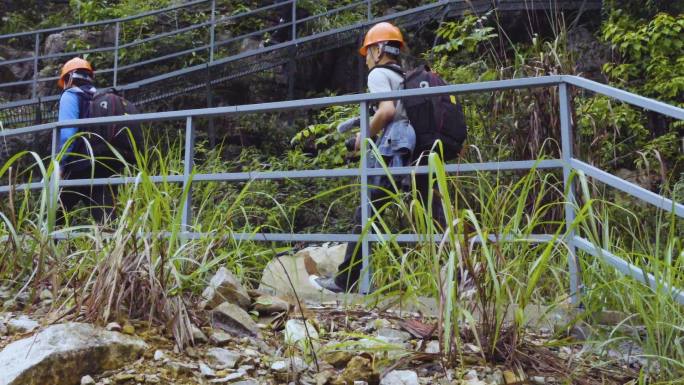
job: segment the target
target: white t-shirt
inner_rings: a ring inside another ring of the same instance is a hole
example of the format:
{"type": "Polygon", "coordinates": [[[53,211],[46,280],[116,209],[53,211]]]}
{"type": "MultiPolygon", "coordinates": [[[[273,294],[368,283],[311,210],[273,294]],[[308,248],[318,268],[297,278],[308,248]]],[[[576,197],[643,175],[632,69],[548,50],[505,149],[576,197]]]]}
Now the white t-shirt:
{"type": "MultiPolygon", "coordinates": [[[[404,80],[403,77],[393,70],[386,68],[374,68],[368,75],[367,85],[370,93],[390,92],[403,89],[403,84],[404,80]]],[[[395,115],[393,121],[408,120],[408,118],[404,107],[400,100],[395,100],[395,115]]]]}

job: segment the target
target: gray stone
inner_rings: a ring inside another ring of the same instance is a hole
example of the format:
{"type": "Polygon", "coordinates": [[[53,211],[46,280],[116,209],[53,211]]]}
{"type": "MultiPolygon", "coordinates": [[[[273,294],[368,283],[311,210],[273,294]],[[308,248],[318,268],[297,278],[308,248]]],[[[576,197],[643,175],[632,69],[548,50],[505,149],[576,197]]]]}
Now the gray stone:
{"type": "Polygon", "coordinates": [[[293,371],[297,373],[301,372],[307,369],[308,365],[304,361],[304,360],[299,357],[293,357],[286,360],[275,361],[271,366],[271,370],[278,372],[287,372],[291,369],[293,371]]]}
{"type": "Polygon", "coordinates": [[[200,363],[199,365],[200,373],[205,377],[215,377],[216,375],[213,369],[212,369],[207,365],[203,363],[200,363]]]}
{"type": "Polygon", "coordinates": [[[376,335],[379,339],[388,343],[401,344],[411,339],[411,334],[407,332],[389,328],[382,328],[377,331],[376,335]]]}
{"type": "Polygon", "coordinates": [[[230,342],[233,338],[230,334],[229,334],[220,330],[213,330],[210,334],[210,340],[212,344],[219,346],[224,346],[230,342]]]}
{"type": "Polygon", "coordinates": [[[224,377],[215,379],[208,381],[211,383],[225,383],[232,382],[243,377],[244,377],[244,373],[240,372],[235,372],[237,373],[231,373],[224,377]]]}
{"type": "Polygon", "coordinates": [[[246,336],[253,337],[259,336],[259,331],[258,327],[247,312],[240,307],[234,304],[228,302],[224,302],[213,310],[211,313],[212,326],[223,330],[237,336],[244,337],[246,336]]]}
{"type": "Polygon", "coordinates": [[[209,364],[216,369],[236,368],[235,367],[241,358],[241,354],[236,352],[221,348],[210,348],[206,354],[206,358],[209,364]]]}
{"type": "Polygon", "coordinates": [[[298,344],[310,337],[313,341],[318,340],[319,336],[317,331],[313,325],[306,320],[306,327],[304,321],[296,319],[291,319],[286,322],[284,334],[286,344],[298,344]],[[307,334],[307,329],[308,331],[308,337],[307,334]]]}
{"type": "Polygon", "coordinates": [[[8,330],[10,334],[29,333],[33,331],[39,327],[39,323],[23,315],[18,318],[10,320],[7,325],[8,330]]]}
{"type": "Polygon", "coordinates": [[[94,379],[89,375],[86,375],[82,377],[80,383],[82,385],[91,385],[96,383],[94,379]]]}
{"type": "Polygon", "coordinates": [[[197,365],[179,362],[173,361],[167,361],[166,366],[175,376],[182,375],[191,375],[194,371],[198,369],[197,365]]]}
{"type": "Polygon", "coordinates": [[[426,347],[425,349],[425,353],[436,354],[440,352],[440,346],[439,341],[434,340],[428,342],[426,347]]]}
{"type": "Polygon", "coordinates": [[[268,314],[287,312],[290,306],[288,302],[276,296],[266,295],[260,295],[255,301],[254,305],[254,309],[258,311],[261,315],[270,315],[268,314]]]}
{"type": "Polygon", "coordinates": [[[192,325],[191,327],[191,331],[194,343],[206,343],[208,342],[208,338],[206,336],[198,326],[192,325]]]}
{"type": "Polygon", "coordinates": [[[156,350],[154,353],[154,357],[153,357],[155,361],[161,361],[165,359],[166,357],[166,356],[162,350],[156,350]]]}
{"type": "Polygon", "coordinates": [[[418,377],[415,371],[407,370],[394,370],[386,374],[381,381],[379,385],[419,385],[418,377]]]}
{"type": "Polygon", "coordinates": [[[337,266],[343,262],[346,248],[346,244],[329,247],[325,246],[305,249],[294,255],[284,256],[271,260],[263,271],[259,290],[276,295],[291,296],[295,295],[304,296],[318,295],[321,291],[310,283],[309,278],[310,274],[321,276],[334,274],[337,270],[337,266]],[[296,294],[292,288],[292,284],[296,290],[296,294]]]}
{"type": "Polygon", "coordinates": [[[205,301],[205,307],[212,309],[225,302],[236,304],[245,309],[250,308],[251,300],[247,291],[236,278],[228,269],[221,267],[211,279],[208,285],[203,292],[202,295],[205,301]]]}
{"type": "Polygon", "coordinates": [[[76,323],[67,323],[50,326],[34,336],[17,341],[7,346],[0,354],[0,384],[13,385],[76,384],[85,375],[119,368],[140,356],[148,346],[140,339],[101,329],[88,324],[76,323]]]}
{"type": "Polygon", "coordinates": [[[43,289],[40,293],[39,296],[40,301],[51,300],[53,299],[53,295],[51,291],[47,289],[43,289]]]}

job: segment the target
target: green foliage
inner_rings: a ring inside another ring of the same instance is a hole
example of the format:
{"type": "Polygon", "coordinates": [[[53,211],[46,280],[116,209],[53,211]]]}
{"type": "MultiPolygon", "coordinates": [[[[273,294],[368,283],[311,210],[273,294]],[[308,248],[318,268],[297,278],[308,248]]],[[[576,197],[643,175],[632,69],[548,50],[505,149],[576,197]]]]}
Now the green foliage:
{"type": "Polygon", "coordinates": [[[451,53],[472,54],[481,49],[481,45],[498,36],[495,32],[495,27],[484,25],[491,12],[484,16],[478,17],[468,14],[462,20],[456,21],[447,21],[441,24],[437,32],[437,36],[447,42],[434,46],[434,53],[451,53]]]}
{"type": "Polygon", "coordinates": [[[658,14],[648,22],[640,22],[617,10],[602,28],[602,38],[612,46],[619,55],[617,62],[604,64],[604,72],[617,85],[628,88],[641,95],[656,98],[671,104],[684,105],[684,15],[674,16],[663,13],[658,14]]]}

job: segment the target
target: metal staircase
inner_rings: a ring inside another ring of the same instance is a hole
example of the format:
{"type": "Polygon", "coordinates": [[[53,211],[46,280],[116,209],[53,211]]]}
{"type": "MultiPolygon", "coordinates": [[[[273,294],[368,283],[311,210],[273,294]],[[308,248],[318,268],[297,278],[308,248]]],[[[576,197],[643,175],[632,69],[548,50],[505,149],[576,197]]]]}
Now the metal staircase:
{"type": "Polygon", "coordinates": [[[551,2],[547,0],[443,0],[383,16],[375,15],[383,6],[383,1],[363,0],[341,4],[325,12],[298,18],[297,0],[286,0],[232,15],[222,15],[220,0],[196,0],[164,9],[119,19],[0,36],[0,44],[16,44],[32,38],[34,42],[33,56],[0,62],[0,71],[12,65],[32,65],[33,79],[0,84],[0,92],[31,93],[31,98],[0,104],[0,120],[4,128],[14,128],[56,120],[57,106],[60,91],[55,86],[57,76],[45,76],[45,73],[56,74],[60,63],[71,57],[79,55],[99,55],[111,63],[111,67],[97,70],[98,84],[102,86],[113,86],[143,110],[152,109],[155,103],[178,95],[189,94],[206,94],[211,87],[242,77],[282,66],[293,61],[344,46],[356,43],[367,27],[381,21],[390,21],[408,30],[413,30],[444,17],[457,17],[469,12],[480,14],[495,8],[500,12],[518,12],[522,10],[574,10],[582,12],[601,8],[601,0],[584,0],[551,2]],[[41,42],[56,33],[77,34],[88,31],[101,38],[113,40],[113,44],[67,52],[41,54],[41,42]],[[167,31],[160,29],[130,41],[124,41],[126,28],[140,25],[141,30],[149,27],[150,21],[166,20],[165,26],[175,19],[175,29],[167,31]],[[264,37],[286,35],[285,41],[245,49],[244,45],[252,39],[263,41],[264,37]],[[263,21],[278,19],[275,24],[231,37],[223,37],[234,30],[239,31],[247,24],[261,25],[263,21]],[[166,47],[167,38],[190,41],[190,46],[166,47]],[[126,63],[126,58],[132,55],[134,49],[147,50],[136,62],[126,63]],[[182,15],[189,15],[206,19],[192,24],[184,23],[182,15]],[[158,68],[165,68],[165,73],[151,75],[158,68]],[[143,78],[136,78],[137,73],[146,74],[143,78]],[[150,43],[155,45],[150,52],[150,43]],[[197,42],[198,37],[206,40],[197,42]]]}

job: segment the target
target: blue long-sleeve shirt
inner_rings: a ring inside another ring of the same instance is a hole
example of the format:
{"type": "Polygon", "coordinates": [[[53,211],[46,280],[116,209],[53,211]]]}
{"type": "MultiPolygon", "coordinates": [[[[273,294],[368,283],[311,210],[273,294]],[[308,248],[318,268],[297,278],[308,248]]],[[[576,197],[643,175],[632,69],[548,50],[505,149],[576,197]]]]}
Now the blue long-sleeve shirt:
{"type": "MultiPolygon", "coordinates": [[[[81,115],[80,107],[81,105],[79,93],[84,93],[85,91],[78,87],[72,87],[62,93],[59,104],[59,108],[58,121],[63,121],[79,119],[81,115]]],[[[59,151],[63,148],[67,141],[78,132],[78,128],[74,127],[69,127],[67,128],[61,128],[59,138],[59,151]]],[[[87,91],[93,95],[96,91],[94,87],[92,87],[87,91]]],[[[73,148],[73,142],[67,150],[67,152],[71,152],[73,148]]]]}

